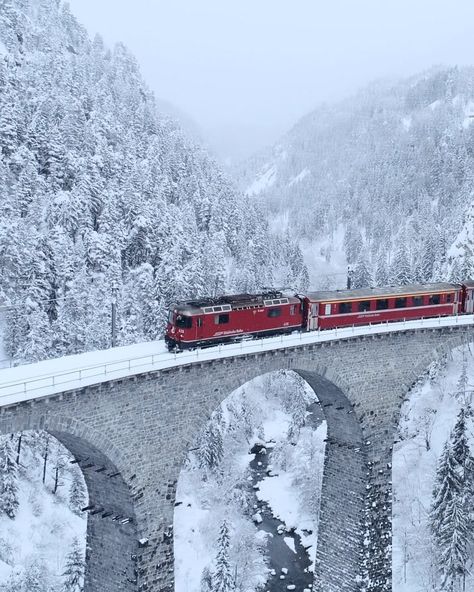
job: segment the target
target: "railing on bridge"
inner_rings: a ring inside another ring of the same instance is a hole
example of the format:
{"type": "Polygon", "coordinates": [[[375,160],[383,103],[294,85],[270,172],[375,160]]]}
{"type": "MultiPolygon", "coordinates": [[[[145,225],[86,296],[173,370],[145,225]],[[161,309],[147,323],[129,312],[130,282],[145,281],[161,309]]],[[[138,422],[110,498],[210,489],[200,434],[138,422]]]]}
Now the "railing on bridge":
{"type": "MultiPolygon", "coordinates": [[[[176,353],[160,352],[134,357],[121,358],[100,363],[80,366],[80,355],[15,367],[10,370],[0,370],[0,407],[62,392],[154,370],[159,370],[222,358],[228,358],[250,353],[283,349],[309,344],[325,342],[372,334],[382,334],[422,328],[432,328],[474,324],[474,315],[466,315],[451,317],[441,317],[398,322],[349,327],[313,332],[300,332],[256,340],[251,340],[176,353]],[[62,360],[74,361],[78,357],[78,367],[52,372],[42,372],[46,363],[49,367],[54,362],[60,367],[62,360]],[[16,373],[18,378],[1,383],[2,373],[16,373]],[[21,374],[27,370],[30,377],[22,379],[21,374]]],[[[150,347],[159,343],[162,347],[162,342],[149,343],[150,347]]],[[[93,352],[99,357],[104,352],[93,352]]],[[[103,350],[110,354],[114,350],[103,350]]],[[[122,348],[117,348],[118,355],[122,348]]]]}

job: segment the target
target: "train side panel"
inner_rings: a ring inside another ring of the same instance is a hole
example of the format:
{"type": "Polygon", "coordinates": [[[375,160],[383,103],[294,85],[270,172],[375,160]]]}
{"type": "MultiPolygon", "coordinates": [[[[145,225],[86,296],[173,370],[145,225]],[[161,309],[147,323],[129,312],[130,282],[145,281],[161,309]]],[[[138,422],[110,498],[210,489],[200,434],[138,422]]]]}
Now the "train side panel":
{"type": "MultiPolygon", "coordinates": [[[[310,312],[316,303],[318,306],[317,329],[330,329],[355,325],[364,325],[374,323],[380,323],[455,315],[460,311],[461,303],[461,289],[447,293],[419,295],[415,296],[401,294],[396,297],[382,298],[370,298],[339,302],[330,302],[308,303],[307,308],[310,312]]],[[[308,321],[314,325],[314,321],[309,313],[308,321]]]]}
{"type": "Polygon", "coordinates": [[[466,281],[463,285],[463,297],[462,312],[469,314],[474,314],[474,281],[466,281]]]}

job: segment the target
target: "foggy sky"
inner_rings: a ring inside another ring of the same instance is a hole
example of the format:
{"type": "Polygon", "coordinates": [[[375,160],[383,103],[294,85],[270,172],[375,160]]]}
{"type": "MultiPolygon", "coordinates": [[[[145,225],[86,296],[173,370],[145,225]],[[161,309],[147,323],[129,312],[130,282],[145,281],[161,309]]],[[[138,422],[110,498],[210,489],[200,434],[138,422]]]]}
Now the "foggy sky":
{"type": "Polygon", "coordinates": [[[395,78],[416,73],[436,64],[474,64],[474,2],[470,0],[265,0],[69,0],[74,13],[92,35],[99,31],[108,45],[122,40],[138,59],[145,79],[157,96],[170,102],[186,113],[198,124],[204,135],[223,155],[242,156],[275,139],[320,102],[345,97],[376,77],[395,78]]]}

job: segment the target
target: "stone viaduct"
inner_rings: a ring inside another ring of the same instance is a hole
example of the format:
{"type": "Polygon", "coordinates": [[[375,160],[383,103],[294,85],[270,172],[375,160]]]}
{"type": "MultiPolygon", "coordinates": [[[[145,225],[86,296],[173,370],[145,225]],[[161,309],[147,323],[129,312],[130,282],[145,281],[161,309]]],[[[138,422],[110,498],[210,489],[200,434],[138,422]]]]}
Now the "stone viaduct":
{"type": "Polygon", "coordinates": [[[474,340],[474,326],[469,325],[402,331],[370,335],[193,363],[163,370],[147,372],[0,408],[0,433],[5,434],[31,429],[45,429],[70,450],[83,470],[90,496],[88,515],[85,592],[174,592],[173,517],[177,480],[189,447],[215,408],[235,389],[259,375],[281,369],[290,369],[299,373],[316,392],[328,425],[314,591],[320,592],[391,591],[391,457],[401,404],[410,388],[432,361],[464,342],[474,340]]]}

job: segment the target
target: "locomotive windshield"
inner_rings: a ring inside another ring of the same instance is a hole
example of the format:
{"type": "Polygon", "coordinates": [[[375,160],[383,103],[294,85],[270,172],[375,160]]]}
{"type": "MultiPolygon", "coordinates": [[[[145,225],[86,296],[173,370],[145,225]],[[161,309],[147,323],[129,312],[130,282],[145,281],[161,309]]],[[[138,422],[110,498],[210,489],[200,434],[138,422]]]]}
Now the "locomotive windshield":
{"type": "Polygon", "coordinates": [[[170,310],[168,314],[168,322],[171,324],[173,324],[174,320],[174,311],[172,310],[170,310]]]}
{"type": "Polygon", "coordinates": [[[191,328],[192,326],[192,319],[191,317],[178,314],[176,317],[176,326],[180,328],[191,328]]]}

